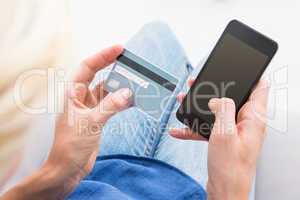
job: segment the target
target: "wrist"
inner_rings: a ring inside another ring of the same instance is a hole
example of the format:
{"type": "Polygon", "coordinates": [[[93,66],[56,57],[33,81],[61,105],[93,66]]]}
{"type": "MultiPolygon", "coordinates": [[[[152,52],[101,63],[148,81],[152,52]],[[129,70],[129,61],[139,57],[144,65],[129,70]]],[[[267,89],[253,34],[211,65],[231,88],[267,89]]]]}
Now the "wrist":
{"type": "Polygon", "coordinates": [[[50,165],[46,164],[40,169],[34,173],[30,176],[26,178],[20,183],[16,186],[10,190],[4,195],[4,199],[29,200],[42,199],[47,200],[58,199],[63,199],[70,193],[71,193],[78,184],[80,180],[79,176],[68,176],[62,168],[58,167],[54,167],[50,165]]]}
{"type": "Polygon", "coordinates": [[[66,167],[57,165],[52,165],[47,163],[40,169],[39,174],[37,177],[39,179],[39,183],[43,185],[39,189],[38,193],[40,192],[46,195],[47,195],[48,199],[64,199],[64,197],[71,193],[79,183],[81,179],[80,175],[76,173],[70,173],[66,167]]]}
{"type": "Polygon", "coordinates": [[[208,179],[207,188],[207,194],[208,200],[248,200],[249,195],[249,191],[247,186],[239,185],[239,187],[235,187],[232,189],[231,190],[229,186],[228,188],[228,184],[221,186],[223,185],[217,184],[217,185],[212,182],[209,180],[208,179]]]}
{"type": "Polygon", "coordinates": [[[40,181],[44,186],[39,189],[50,197],[52,197],[48,199],[62,199],[74,190],[75,188],[79,183],[81,179],[81,175],[80,177],[79,174],[72,173],[68,173],[68,169],[63,167],[64,166],[56,166],[45,164],[41,169],[39,173],[40,173],[39,177],[40,181]]]}

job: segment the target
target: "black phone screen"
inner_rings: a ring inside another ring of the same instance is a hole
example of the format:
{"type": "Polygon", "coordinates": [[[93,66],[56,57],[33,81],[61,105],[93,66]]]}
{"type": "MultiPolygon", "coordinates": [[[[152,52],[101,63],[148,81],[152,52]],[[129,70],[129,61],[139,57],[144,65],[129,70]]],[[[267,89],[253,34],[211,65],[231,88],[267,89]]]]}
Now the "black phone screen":
{"type": "Polygon", "coordinates": [[[191,92],[190,95],[194,97],[194,101],[191,101],[190,108],[192,113],[196,115],[200,114],[203,120],[208,121],[212,117],[209,117],[210,113],[208,107],[208,102],[211,97],[226,97],[231,98],[235,101],[237,108],[239,107],[247,93],[245,92],[250,90],[256,78],[265,66],[268,59],[267,56],[238,39],[228,33],[224,35],[223,39],[220,42],[204,67],[204,69],[196,81],[195,86],[191,92]]]}
{"type": "Polygon", "coordinates": [[[256,81],[256,77],[259,76],[266,66],[268,60],[268,56],[252,47],[229,33],[225,33],[217,45],[204,66],[201,72],[187,96],[183,105],[185,113],[189,113],[194,117],[200,118],[210,126],[214,121],[214,117],[208,107],[209,100],[214,97],[225,97],[232,98],[236,105],[237,109],[239,109],[241,105],[256,81]]]}

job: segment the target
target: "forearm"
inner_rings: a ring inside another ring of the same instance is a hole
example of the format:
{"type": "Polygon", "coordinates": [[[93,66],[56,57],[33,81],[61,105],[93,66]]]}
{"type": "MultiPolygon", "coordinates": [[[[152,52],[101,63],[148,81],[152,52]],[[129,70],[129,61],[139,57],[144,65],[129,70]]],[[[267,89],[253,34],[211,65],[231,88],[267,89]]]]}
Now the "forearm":
{"type": "Polygon", "coordinates": [[[34,199],[41,200],[39,199],[47,200],[51,200],[55,199],[57,200],[62,199],[71,192],[76,186],[79,182],[80,179],[76,178],[76,176],[73,177],[64,175],[63,169],[56,168],[45,166],[30,176],[26,178],[20,183],[6,193],[0,199],[3,200],[36,200],[34,199]]]}

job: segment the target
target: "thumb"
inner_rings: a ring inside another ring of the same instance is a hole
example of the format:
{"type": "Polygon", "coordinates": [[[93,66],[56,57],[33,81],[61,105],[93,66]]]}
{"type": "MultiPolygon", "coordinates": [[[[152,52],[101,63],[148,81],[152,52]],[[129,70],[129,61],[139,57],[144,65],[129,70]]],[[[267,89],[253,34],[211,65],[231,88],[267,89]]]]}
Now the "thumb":
{"type": "Polygon", "coordinates": [[[86,97],[88,90],[88,86],[86,84],[82,83],[75,83],[77,82],[73,83],[71,92],[72,98],[77,99],[82,103],[83,103],[86,97]]]}
{"type": "Polygon", "coordinates": [[[224,98],[218,99],[219,98],[214,98],[209,101],[209,106],[210,110],[214,113],[215,117],[214,128],[213,126],[212,134],[219,134],[223,135],[236,134],[235,109],[236,109],[235,104],[233,100],[228,98],[224,98]]]}
{"type": "Polygon", "coordinates": [[[124,88],[108,95],[93,109],[92,114],[93,119],[97,122],[103,124],[107,123],[106,122],[112,115],[125,109],[129,106],[131,102],[132,92],[129,88],[124,88]]]}

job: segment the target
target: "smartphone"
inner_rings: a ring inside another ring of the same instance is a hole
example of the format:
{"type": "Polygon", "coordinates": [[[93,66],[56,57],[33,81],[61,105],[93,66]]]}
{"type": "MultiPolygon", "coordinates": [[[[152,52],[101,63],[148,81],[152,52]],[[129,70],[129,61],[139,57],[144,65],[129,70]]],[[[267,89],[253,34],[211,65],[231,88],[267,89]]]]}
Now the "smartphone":
{"type": "Polygon", "coordinates": [[[227,26],[211,53],[179,108],[176,114],[177,118],[195,132],[209,139],[210,133],[215,120],[214,115],[208,108],[208,103],[211,98],[215,98],[227,97],[233,99],[236,105],[237,112],[247,100],[253,88],[257,83],[276,52],[278,48],[278,44],[274,41],[258,32],[246,25],[236,20],[232,20],[227,26]]]}

